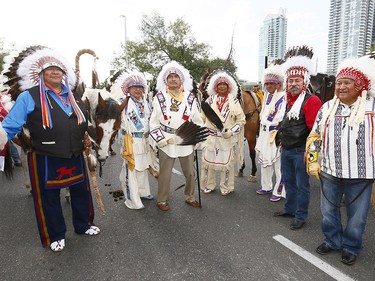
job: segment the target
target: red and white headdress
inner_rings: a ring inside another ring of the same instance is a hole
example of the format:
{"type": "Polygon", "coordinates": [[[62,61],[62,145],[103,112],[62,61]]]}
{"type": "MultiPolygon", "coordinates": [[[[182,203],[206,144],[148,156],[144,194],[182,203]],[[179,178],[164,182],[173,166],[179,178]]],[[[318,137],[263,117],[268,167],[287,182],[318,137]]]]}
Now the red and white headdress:
{"type": "Polygon", "coordinates": [[[296,47],[289,48],[284,57],[285,62],[282,66],[283,71],[285,74],[286,78],[293,77],[299,77],[303,78],[307,83],[311,75],[316,75],[315,64],[312,59],[313,55],[313,49],[307,46],[294,46],[296,47]]]}
{"type": "Polygon", "coordinates": [[[355,58],[347,59],[340,63],[336,77],[336,81],[342,78],[349,78],[355,80],[355,86],[357,90],[366,90],[370,96],[375,97],[375,89],[373,88],[375,81],[375,54],[373,53],[359,58],[355,58]]]}

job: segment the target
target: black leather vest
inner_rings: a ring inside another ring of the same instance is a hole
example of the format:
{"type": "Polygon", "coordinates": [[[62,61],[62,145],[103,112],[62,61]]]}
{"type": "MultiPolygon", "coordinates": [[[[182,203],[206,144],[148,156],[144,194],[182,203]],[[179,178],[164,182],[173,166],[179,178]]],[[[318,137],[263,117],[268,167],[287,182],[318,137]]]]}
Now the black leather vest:
{"type": "Polygon", "coordinates": [[[296,148],[302,146],[306,144],[306,140],[311,130],[306,126],[305,116],[302,109],[304,106],[307,100],[311,95],[307,91],[303,102],[301,108],[299,115],[299,119],[288,119],[287,114],[292,107],[288,108],[288,104],[287,106],[284,118],[283,119],[279,126],[279,131],[281,143],[283,148],[288,149],[296,148]]]}
{"type": "MultiPolygon", "coordinates": [[[[76,114],[73,112],[69,117],[52,98],[48,98],[52,106],[50,110],[53,127],[44,129],[42,123],[42,117],[39,86],[28,89],[35,103],[35,109],[28,117],[26,125],[30,132],[31,140],[31,148],[39,154],[65,158],[69,158],[80,155],[83,150],[83,139],[87,126],[87,122],[78,125],[76,114]]],[[[78,105],[81,109],[87,120],[87,111],[81,100],[74,94],[74,96],[78,105]]]]}

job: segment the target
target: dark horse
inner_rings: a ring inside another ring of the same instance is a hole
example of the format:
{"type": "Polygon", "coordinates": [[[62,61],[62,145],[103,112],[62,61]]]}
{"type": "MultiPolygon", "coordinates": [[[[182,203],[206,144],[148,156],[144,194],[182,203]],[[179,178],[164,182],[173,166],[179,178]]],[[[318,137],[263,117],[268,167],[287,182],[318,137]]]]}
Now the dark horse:
{"type": "Polygon", "coordinates": [[[316,74],[318,75],[312,76],[310,78],[310,83],[309,87],[310,91],[314,93],[316,95],[321,99],[322,103],[324,103],[334,97],[335,85],[335,76],[321,73],[316,74]]]}

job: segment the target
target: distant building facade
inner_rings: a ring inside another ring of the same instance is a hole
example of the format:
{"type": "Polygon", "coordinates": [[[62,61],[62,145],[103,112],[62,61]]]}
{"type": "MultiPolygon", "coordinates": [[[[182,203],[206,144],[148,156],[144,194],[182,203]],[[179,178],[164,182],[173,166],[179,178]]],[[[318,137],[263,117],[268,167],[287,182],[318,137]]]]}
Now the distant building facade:
{"type": "Polygon", "coordinates": [[[374,34],[374,7],[375,0],[331,0],[330,5],[329,30],[327,64],[327,73],[330,74],[335,75],[339,64],[346,58],[356,58],[365,55],[369,50],[375,39],[374,34]]]}
{"type": "Polygon", "coordinates": [[[267,15],[264,21],[263,25],[260,29],[259,38],[259,53],[258,76],[258,80],[261,81],[264,69],[274,60],[279,58],[283,58],[286,50],[287,23],[286,12],[285,14],[285,9],[280,8],[278,14],[271,14],[267,15]]]}

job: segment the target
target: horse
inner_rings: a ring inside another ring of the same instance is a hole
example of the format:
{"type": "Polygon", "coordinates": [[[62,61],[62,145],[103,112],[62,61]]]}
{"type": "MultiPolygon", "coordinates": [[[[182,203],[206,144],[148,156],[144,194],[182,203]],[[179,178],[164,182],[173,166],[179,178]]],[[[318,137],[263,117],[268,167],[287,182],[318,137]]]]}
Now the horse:
{"type": "Polygon", "coordinates": [[[309,90],[316,95],[321,99],[322,103],[324,103],[334,97],[335,85],[335,76],[321,73],[316,74],[318,75],[312,76],[310,78],[309,90]]]}
{"type": "MultiPolygon", "coordinates": [[[[256,153],[255,149],[256,143],[256,139],[259,131],[260,121],[260,115],[261,104],[259,99],[257,95],[252,91],[246,91],[242,90],[241,93],[242,101],[242,105],[245,116],[246,122],[244,128],[244,136],[248,144],[251,162],[252,164],[251,173],[247,181],[255,182],[257,169],[256,164],[256,153]]],[[[245,160],[236,175],[242,177],[243,175],[243,171],[245,167],[245,160]]]]}
{"type": "Polygon", "coordinates": [[[127,102],[126,100],[120,104],[109,92],[104,89],[94,89],[86,88],[81,100],[86,104],[89,111],[88,129],[88,133],[93,144],[93,148],[96,153],[97,160],[103,164],[110,154],[110,148],[121,125],[121,113],[125,107],[127,102]]]}

